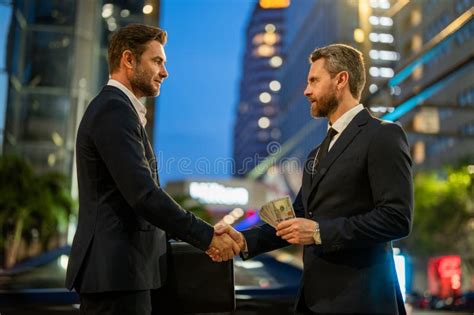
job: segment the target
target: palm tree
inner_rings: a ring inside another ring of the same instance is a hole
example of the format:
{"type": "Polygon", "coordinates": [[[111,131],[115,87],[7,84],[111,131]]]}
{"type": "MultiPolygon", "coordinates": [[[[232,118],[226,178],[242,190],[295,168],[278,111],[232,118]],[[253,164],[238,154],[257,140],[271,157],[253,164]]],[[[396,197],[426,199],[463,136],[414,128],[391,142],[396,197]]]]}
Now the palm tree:
{"type": "Polygon", "coordinates": [[[0,226],[2,230],[0,244],[4,248],[5,266],[7,268],[14,266],[20,245],[22,233],[24,229],[25,222],[29,219],[28,214],[32,204],[32,190],[34,186],[34,175],[32,167],[26,161],[14,156],[3,156],[0,160],[0,226]]]}
{"type": "Polygon", "coordinates": [[[0,246],[4,251],[4,268],[11,268],[17,261],[22,238],[34,228],[39,229],[39,236],[43,249],[47,249],[50,239],[57,234],[58,228],[63,229],[67,226],[67,220],[73,208],[73,203],[67,188],[66,179],[62,174],[54,173],[48,173],[41,175],[35,175],[31,165],[21,158],[14,156],[1,156],[0,161],[0,246]]]}

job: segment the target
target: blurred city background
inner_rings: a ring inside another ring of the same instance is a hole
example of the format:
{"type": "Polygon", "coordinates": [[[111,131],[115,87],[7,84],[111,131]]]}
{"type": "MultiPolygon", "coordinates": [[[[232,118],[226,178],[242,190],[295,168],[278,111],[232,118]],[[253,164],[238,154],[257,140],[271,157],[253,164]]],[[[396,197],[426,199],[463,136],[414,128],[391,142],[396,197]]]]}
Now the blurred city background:
{"type": "MultiPolygon", "coordinates": [[[[129,23],[136,22],[160,26],[168,32],[169,40],[165,47],[170,75],[164,83],[160,97],[147,99],[147,132],[152,136],[161,181],[166,191],[185,207],[214,223],[222,220],[241,230],[260,223],[257,213],[262,203],[280,196],[295,196],[301,185],[302,167],[307,155],[325,136],[327,120],[310,118],[308,103],[303,94],[309,65],[308,56],[314,48],[333,43],[345,43],[360,49],[365,55],[368,81],[361,101],[376,117],[401,123],[408,135],[415,171],[415,215],[413,231],[409,238],[393,243],[399,281],[410,312],[428,314],[431,310],[471,314],[474,308],[474,0],[115,0],[0,0],[0,313],[6,314],[77,314],[77,297],[63,289],[69,246],[74,234],[78,207],[74,154],[75,131],[87,105],[107,81],[107,44],[113,31],[129,23]]],[[[234,260],[238,314],[290,314],[301,273],[301,248],[292,247],[246,262],[234,260]]]]}

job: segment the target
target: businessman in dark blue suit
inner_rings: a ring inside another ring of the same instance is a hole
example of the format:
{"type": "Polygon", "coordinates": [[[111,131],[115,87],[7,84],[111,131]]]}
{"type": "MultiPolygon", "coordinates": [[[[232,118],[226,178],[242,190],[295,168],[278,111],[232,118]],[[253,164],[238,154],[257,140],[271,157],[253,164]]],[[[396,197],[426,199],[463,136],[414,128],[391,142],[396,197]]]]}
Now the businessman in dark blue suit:
{"type": "MultiPolygon", "coordinates": [[[[413,200],[412,165],[406,135],[399,125],[374,118],[360,103],[360,98],[365,82],[365,69],[362,54],[350,46],[335,44],[314,50],[310,57],[311,65],[304,94],[311,103],[311,116],[316,117],[326,117],[329,121],[327,136],[319,146],[310,152],[304,168],[301,188],[293,204],[297,218],[280,223],[276,230],[267,224],[243,232],[243,236],[227,227],[221,231],[231,232],[232,237],[238,241],[244,249],[243,256],[247,258],[291,244],[304,245],[304,270],[296,307],[296,313],[307,314],[406,314],[397,279],[392,252],[391,241],[405,237],[409,234],[412,222],[413,200]]],[[[216,257],[210,249],[210,255],[216,257]]]]}
{"type": "Polygon", "coordinates": [[[179,206],[160,186],[157,170],[157,162],[144,127],[146,123],[146,109],[139,98],[158,95],[163,81],[168,75],[165,65],[166,59],[164,48],[167,34],[159,28],[138,24],[131,24],[114,33],[109,46],[110,81],[90,103],[81,121],[77,134],[76,151],[79,192],[79,215],[78,224],[72,247],[67,271],[66,286],[70,289],[75,288],[80,295],[81,314],[111,314],[144,315],[151,314],[150,290],[160,288],[166,280],[166,257],[167,245],[166,232],[205,251],[211,246],[220,249],[222,260],[228,260],[240,250],[237,244],[227,235],[215,235],[213,227],[179,206]]]}

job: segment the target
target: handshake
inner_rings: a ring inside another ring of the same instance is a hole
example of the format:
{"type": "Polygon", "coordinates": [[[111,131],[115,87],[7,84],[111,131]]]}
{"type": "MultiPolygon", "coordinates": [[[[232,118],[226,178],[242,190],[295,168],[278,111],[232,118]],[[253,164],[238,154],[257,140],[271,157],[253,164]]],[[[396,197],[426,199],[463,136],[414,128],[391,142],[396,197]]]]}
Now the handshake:
{"type": "MultiPolygon", "coordinates": [[[[246,242],[244,236],[229,225],[225,224],[217,224],[214,228],[214,236],[208,250],[206,252],[212,260],[217,262],[226,261],[237,255],[246,248],[246,242]]],[[[295,218],[295,213],[289,196],[277,199],[264,204],[259,213],[260,218],[274,228],[278,229],[277,225],[284,221],[295,218]]]]}
{"type": "Polygon", "coordinates": [[[231,259],[245,249],[246,245],[245,239],[242,234],[229,225],[220,223],[222,224],[217,224],[214,228],[214,235],[210,245],[206,253],[213,261],[218,262],[226,261],[231,259]]]}
{"type": "MultiPolygon", "coordinates": [[[[264,205],[259,213],[260,218],[270,226],[274,228],[277,236],[281,238],[290,244],[302,245],[321,244],[320,236],[318,232],[319,225],[316,221],[309,219],[296,217],[291,201],[289,197],[284,197],[269,202],[264,205]]],[[[225,224],[217,224],[214,228],[214,235],[210,245],[206,253],[213,261],[218,262],[226,261],[231,259],[247,248],[246,241],[242,233],[237,231],[229,225],[225,224]]]]}

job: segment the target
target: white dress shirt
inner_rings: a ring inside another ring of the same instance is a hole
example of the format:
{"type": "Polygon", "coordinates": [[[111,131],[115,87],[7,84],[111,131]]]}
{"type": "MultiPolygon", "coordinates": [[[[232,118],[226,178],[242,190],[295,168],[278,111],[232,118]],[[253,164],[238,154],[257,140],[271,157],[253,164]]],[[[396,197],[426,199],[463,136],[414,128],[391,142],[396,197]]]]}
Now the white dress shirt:
{"type": "Polygon", "coordinates": [[[363,105],[359,104],[345,113],[335,121],[332,125],[329,122],[328,127],[328,131],[330,127],[337,131],[337,133],[332,139],[329,146],[328,151],[330,150],[339,137],[356,115],[364,109],[363,105]]]}
{"type": "Polygon", "coordinates": [[[145,127],[147,121],[146,118],[146,112],[147,112],[146,108],[140,100],[124,85],[118,81],[117,80],[109,79],[107,85],[116,87],[126,94],[127,96],[130,100],[135,109],[138,114],[141,124],[145,127]]]}

